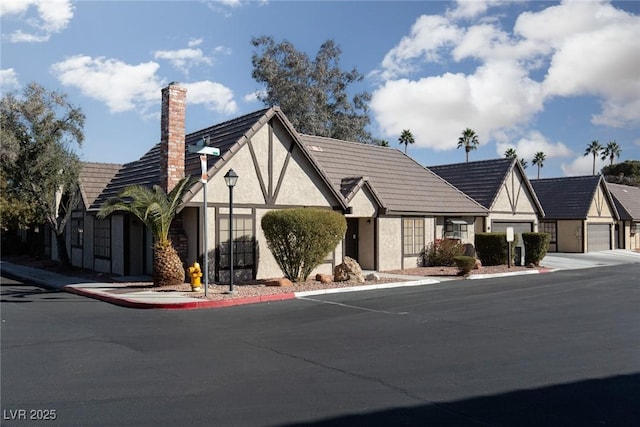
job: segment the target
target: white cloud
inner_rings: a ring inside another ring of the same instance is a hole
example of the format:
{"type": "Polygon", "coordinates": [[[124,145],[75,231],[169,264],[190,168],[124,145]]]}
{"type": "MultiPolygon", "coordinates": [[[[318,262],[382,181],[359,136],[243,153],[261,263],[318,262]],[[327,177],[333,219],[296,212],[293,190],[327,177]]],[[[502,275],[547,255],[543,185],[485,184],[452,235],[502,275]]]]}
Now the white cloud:
{"type": "Polygon", "coordinates": [[[177,69],[188,75],[190,68],[201,65],[212,65],[213,62],[211,58],[204,55],[203,51],[197,47],[202,43],[202,39],[197,39],[189,41],[188,48],[174,50],[159,50],[154,52],[154,58],[156,59],[167,60],[177,69]]]}
{"type": "Polygon", "coordinates": [[[414,63],[418,60],[424,60],[432,62],[440,61],[441,50],[459,40],[462,35],[461,29],[444,17],[423,15],[418,18],[412,27],[410,35],[402,38],[398,45],[386,54],[382,62],[382,78],[386,79],[406,74],[414,70],[414,63]]]}
{"type": "Polygon", "coordinates": [[[160,98],[159,94],[163,83],[156,73],[160,65],[154,62],[149,62],[131,65],[115,59],[109,59],[102,57],[93,58],[79,55],[64,60],[51,66],[51,71],[64,85],[78,88],[85,96],[105,103],[111,112],[121,112],[133,110],[140,110],[144,113],[150,104],[158,102],[160,98]]]}
{"type": "Polygon", "coordinates": [[[0,69],[0,93],[4,94],[5,93],[18,89],[20,87],[17,74],[13,68],[7,69],[0,69]]]}
{"type": "Polygon", "coordinates": [[[410,129],[414,135],[417,146],[427,147],[437,150],[454,149],[457,144],[457,139],[463,129],[470,127],[478,133],[481,145],[504,129],[525,123],[536,113],[542,109],[542,96],[539,84],[528,78],[522,68],[513,62],[497,61],[484,65],[476,70],[475,74],[469,75],[447,73],[441,76],[421,78],[418,82],[405,79],[388,81],[373,93],[371,103],[372,109],[384,135],[388,137],[398,135],[404,129],[410,129]]]}
{"type": "Polygon", "coordinates": [[[456,0],[456,8],[447,12],[447,16],[454,19],[461,19],[474,18],[485,13],[489,8],[503,4],[508,3],[508,0],[456,0]]]}
{"type": "Polygon", "coordinates": [[[266,96],[266,91],[264,90],[260,90],[262,91],[257,91],[247,94],[243,97],[243,100],[248,103],[251,103],[258,102],[260,96],[266,96]]]}
{"type": "Polygon", "coordinates": [[[73,16],[73,11],[74,7],[70,0],[4,0],[0,4],[0,16],[6,16],[17,15],[20,20],[30,27],[30,31],[18,30],[8,36],[8,39],[12,42],[43,42],[48,40],[52,34],[57,33],[65,29],[68,25],[73,16]],[[36,8],[35,15],[30,14],[32,6],[36,8]]]}
{"type": "Polygon", "coordinates": [[[537,131],[531,131],[525,136],[519,139],[515,144],[500,142],[496,144],[496,150],[498,155],[502,157],[507,149],[514,148],[519,158],[523,158],[530,163],[536,153],[542,151],[545,155],[546,159],[571,156],[572,152],[563,142],[549,142],[544,135],[537,131]]]}
{"type": "MultiPolygon", "coordinates": [[[[577,176],[592,175],[593,171],[593,158],[592,154],[587,156],[582,156],[575,158],[572,162],[568,164],[562,163],[561,168],[565,176],[577,176]]],[[[599,156],[596,157],[595,170],[597,174],[608,162],[601,160],[599,156]]]]}
{"type": "MultiPolygon", "coordinates": [[[[531,132],[532,121],[544,108],[545,103],[555,97],[596,96],[601,100],[601,111],[592,116],[592,123],[609,126],[625,126],[640,122],[640,81],[637,76],[640,65],[640,18],[617,9],[605,2],[570,1],[535,12],[521,13],[512,30],[499,27],[499,22],[477,20],[465,26],[462,18],[475,17],[503,1],[460,1],[457,8],[443,16],[420,16],[407,34],[386,54],[379,69],[372,74],[383,79],[372,94],[371,107],[384,138],[395,137],[404,129],[412,129],[417,145],[438,150],[455,149],[460,131],[469,126],[479,134],[481,143],[494,140],[504,143],[510,133],[531,132]],[[466,73],[446,73],[439,75],[427,75],[424,66],[433,62],[458,63],[470,60],[477,62],[476,68],[466,73]],[[531,72],[540,69],[547,74],[541,82],[531,72]],[[418,77],[406,78],[411,72],[418,77]]],[[[546,142],[547,155],[555,153],[567,155],[564,144],[546,142]]],[[[544,141],[542,136],[529,133],[530,141],[544,141]]],[[[536,145],[522,140],[523,150],[536,145]]]]}
{"type": "Polygon", "coordinates": [[[202,104],[208,109],[226,115],[236,113],[238,108],[234,98],[232,90],[225,86],[219,83],[208,81],[201,81],[199,82],[180,84],[187,89],[187,103],[192,104],[202,104]]]}

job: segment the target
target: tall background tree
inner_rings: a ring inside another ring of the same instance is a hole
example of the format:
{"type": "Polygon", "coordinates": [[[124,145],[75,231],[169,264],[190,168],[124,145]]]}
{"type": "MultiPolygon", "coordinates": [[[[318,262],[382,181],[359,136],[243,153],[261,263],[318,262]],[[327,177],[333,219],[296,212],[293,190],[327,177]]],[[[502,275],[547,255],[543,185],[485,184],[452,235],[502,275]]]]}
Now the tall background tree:
{"type": "Polygon", "coordinates": [[[365,129],[370,121],[368,114],[368,103],[371,97],[365,90],[350,97],[348,92],[353,85],[363,80],[363,75],[354,68],[350,71],[342,71],[339,63],[341,51],[334,41],[328,40],[322,44],[313,61],[304,53],[299,51],[287,40],[277,43],[269,36],[253,38],[251,42],[255,49],[252,59],[253,70],[252,77],[266,87],[264,92],[258,92],[258,98],[267,106],[279,105],[297,130],[307,134],[368,143],[372,142],[371,136],[365,129]]]}
{"type": "Polygon", "coordinates": [[[169,237],[169,231],[173,220],[185,194],[195,182],[188,177],[184,177],[167,195],[158,184],[150,188],[143,186],[131,186],[126,188],[115,197],[106,201],[101,208],[98,214],[98,218],[103,218],[117,211],[130,213],[140,219],[151,232],[154,238],[153,282],[155,286],[179,285],[185,281],[185,273],[183,264],[169,237]]]}
{"type": "Polygon", "coordinates": [[[595,140],[588,144],[586,149],[584,153],[584,156],[592,155],[593,157],[593,162],[592,175],[595,175],[595,167],[596,157],[600,154],[603,149],[603,146],[596,140],[595,140]]]}
{"type": "Polygon", "coordinates": [[[407,149],[409,144],[411,144],[415,143],[415,139],[410,130],[406,129],[402,131],[398,141],[400,145],[404,145],[404,150],[405,154],[407,153],[407,149]]]}
{"type": "Polygon", "coordinates": [[[81,163],[73,148],[80,147],[84,138],[83,129],[85,117],[80,108],[68,104],[65,94],[47,90],[35,82],[25,87],[20,97],[15,92],[3,96],[0,102],[0,122],[2,146],[0,153],[2,190],[2,226],[4,230],[31,227],[45,223],[55,232],[59,261],[66,266],[71,265],[63,232],[73,210],[79,202],[78,186],[81,163]]]}
{"type": "Polygon", "coordinates": [[[544,166],[544,162],[546,159],[546,155],[541,151],[535,154],[533,159],[532,162],[533,165],[537,166],[537,177],[539,180],[540,176],[540,171],[543,166],[544,166]]]}
{"type": "Polygon", "coordinates": [[[626,160],[626,161],[603,167],[602,172],[607,182],[640,187],[640,160],[626,160]]]}
{"type": "Polygon", "coordinates": [[[611,165],[613,165],[615,159],[620,157],[622,149],[616,141],[611,141],[607,143],[607,146],[603,150],[601,160],[605,160],[609,159],[611,165]]]}
{"type": "Polygon", "coordinates": [[[505,158],[516,158],[518,157],[515,149],[513,148],[508,148],[504,153],[505,158]]]}
{"type": "Polygon", "coordinates": [[[469,152],[476,149],[479,142],[477,134],[471,128],[466,128],[462,133],[458,140],[457,148],[464,148],[466,155],[466,162],[470,161],[469,160],[469,152]]]}

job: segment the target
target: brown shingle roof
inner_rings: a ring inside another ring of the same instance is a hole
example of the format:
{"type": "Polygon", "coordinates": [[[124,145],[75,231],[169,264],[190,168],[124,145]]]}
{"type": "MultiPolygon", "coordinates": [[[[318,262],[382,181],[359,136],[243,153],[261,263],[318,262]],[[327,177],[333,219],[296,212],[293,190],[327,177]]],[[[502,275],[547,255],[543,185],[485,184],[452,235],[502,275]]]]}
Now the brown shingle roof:
{"type": "Polygon", "coordinates": [[[607,186],[613,197],[616,207],[621,218],[620,219],[625,220],[640,221],[640,188],[636,187],[611,183],[606,183],[607,186]]]}
{"type": "Polygon", "coordinates": [[[80,190],[85,207],[89,207],[94,203],[96,199],[114,177],[122,165],[118,164],[86,162],[83,162],[81,171],[80,172],[80,190]]]}
{"type": "Polygon", "coordinates": [[[300,135],[301,140],[310,154],[320,166],[334,188],[346,196],[353,191],[360,178],[369,183],[383,206],[391,213],[442,214],[465,215],[487,215],[487,210],[432,172],[428,170],[397,149],[314,136],[300,135]]]}
{"type": "MultiPolygon", "coordinates": [[[[278,107],[264,109],[185,135],[185,174],[194,177],[199,177],[201,173],[199,155],[188,152],[187,146],[202,142],[203,138],[208,138],[208,145],[220,149],[220,156],[208,156],[208,165],[209,177],[215,175],[234,154],[264,125],[276,116],[295,138],[298,138],[297,133],[288,120],[278,107]]],[[[133,185],[153,186],[159,183],[160,177],[160,144],[158,143],[138,160],[124,165],[92,205],[92,209],[96,210],[108,199],[115,196],[126,187],[133,185]]],[[[321,179],[325,180],[327,187],[333,192],[340,207],[345,208],[347,203],[342,195],[330,185],[309,153],[301,147],[302,152],[309,160],[312,166],[316,167],[321,179]]]]}

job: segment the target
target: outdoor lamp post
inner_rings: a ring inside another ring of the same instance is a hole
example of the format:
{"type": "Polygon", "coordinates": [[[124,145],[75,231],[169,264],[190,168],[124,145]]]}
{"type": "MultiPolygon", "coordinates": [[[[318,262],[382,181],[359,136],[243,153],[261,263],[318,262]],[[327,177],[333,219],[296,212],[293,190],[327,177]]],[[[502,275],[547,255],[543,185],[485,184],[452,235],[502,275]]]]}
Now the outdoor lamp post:
{"type": "Polygon", "coordinates": [[[203,195],[203,205],[202,209],[203,213],[203,235],[204,255],[203,259],[204,273],[204,293],[206,297],[208,293],[208,278],[209,274],[208,261],[208,244],[207,240],[208,230],[207,211],[208,207],[207,200],[207,193],[206,189],[208,178],[208,166],[207,155],[219,156],[220,152],[218,148],[207,146],[210,142],[209,137],[203,137],[201,142],[187,147],[190,153],[195,153],[200,154],[201,170],[201,179],[203,195]]]}
{"type": "Polygon", "coordinates": [[[229,283],[229,289],[228,293],[234,293],[234,285],[233,283],[234,279],[233,264],[234,263],[233,248],[233,189],[237,182],[238,176],[232,168],[224,175],[225,182],[229,189],[229,272],[230,276],[229,283]]]}

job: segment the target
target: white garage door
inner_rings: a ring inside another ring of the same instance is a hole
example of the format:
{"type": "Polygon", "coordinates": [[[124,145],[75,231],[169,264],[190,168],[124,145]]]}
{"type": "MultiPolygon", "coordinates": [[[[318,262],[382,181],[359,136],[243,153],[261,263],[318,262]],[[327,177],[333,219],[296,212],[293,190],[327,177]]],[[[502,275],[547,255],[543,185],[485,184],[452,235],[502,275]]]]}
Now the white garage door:
{"type": "Polygon", "coordinates": [[[610,238],[611,238],[610,231],[610,224],[588,224],[587,243],[587,248],[588,252],[597,251],[607,250],[611,249],[610,238]]]}

